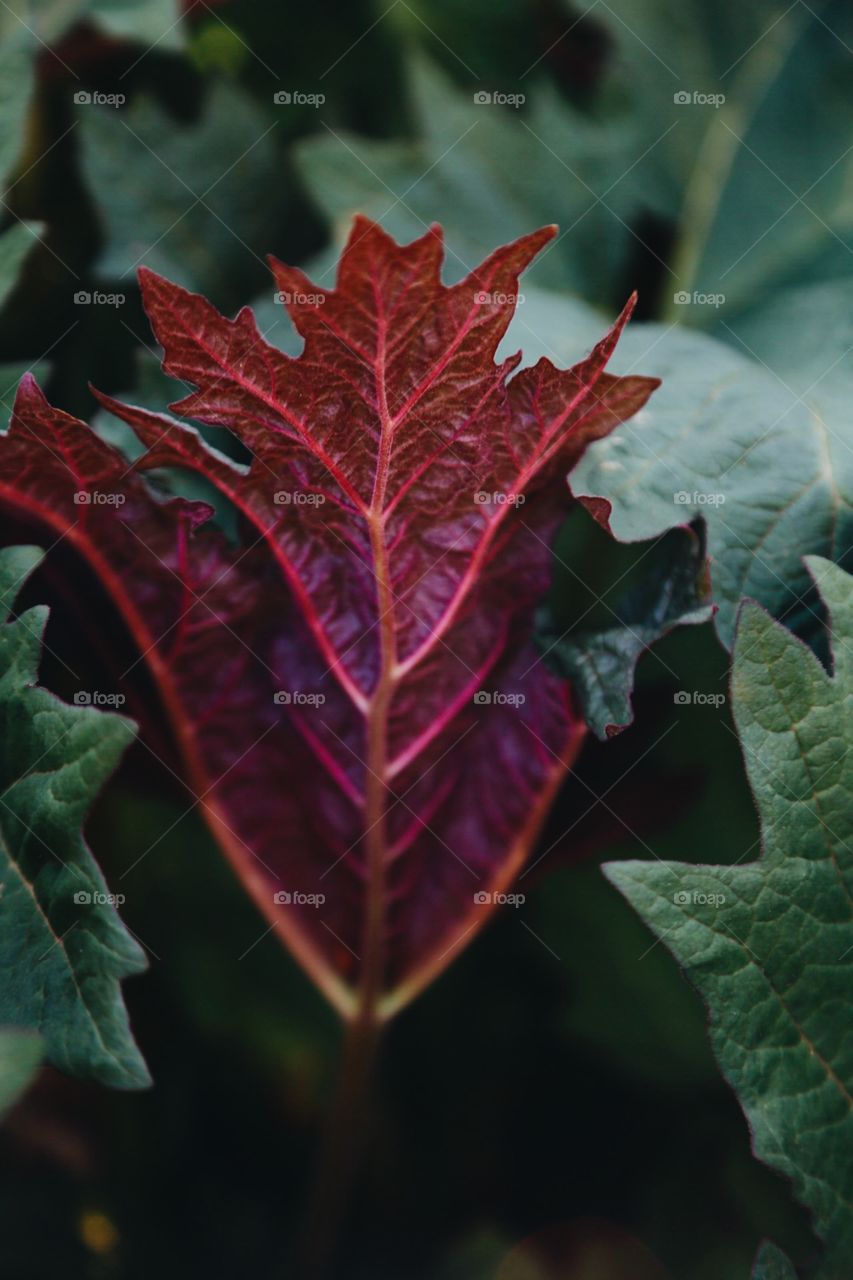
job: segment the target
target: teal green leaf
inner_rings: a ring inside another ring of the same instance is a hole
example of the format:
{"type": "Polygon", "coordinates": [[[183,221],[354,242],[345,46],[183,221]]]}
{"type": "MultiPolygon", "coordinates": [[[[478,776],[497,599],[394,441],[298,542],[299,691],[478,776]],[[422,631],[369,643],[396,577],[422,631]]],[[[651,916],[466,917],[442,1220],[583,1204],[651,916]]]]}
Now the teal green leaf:
{"type": "Polygon", "coordinates": [[[797,1280],[796,1273],[792,1265],[776,1246],[771,1243],[765,1243],[761,1248],[756,1258],[751,1280],[797,1280]]]}
{"type": "MultiPolygon", "coordinates": [[[[736,312],[764,302],[782,286],[849,276],[853,265],[853,157],[850,147],[849,123],[853,102],[853,82],[850,75],[850,50],[853,43],[853,10],[846,0],[826,0],[821,4],[789,6],[727,79],[727,103],[710,117],[709,127],[696,156],[686,193],[675,257],[676,289],[697,296],[724,294],[727,312],[736,312]]],[[[704,325],[714,322],[714,310],[706,305],[673,306],[673,293],[669,294],[669,316],[704,325]]]]}
{"type": "Polygon", "coordinates": [[[105,224],[106,246],[96,268],[101,278],[134,285],[136,268],[142,264],[189,288],[218,294],[234,279],[265,273],[262,256],[274,239],[277,213],[275,203],[257,198],[278,167],[273,137],[274,125],[246,93],[223,81],[213,86],[198,122],[180,125],[150,99],[139,98],[123,112],[89,105],[79,108],[84,170],[105,224]],[[126,181],[127,172],[134,172],[134,182],[126,181]]]}
{"type": "MultiPolygon", "coordinates": [[[[674,525],[701,515],[706,521],[718,634],[731,646],[738,603],[744,595],[756,599],[778,617],[797,614],[813,629],[812,586],[801,559],[806,552],[841,561],[853,541],[853,451],[849,444],[849,405],[853,397],[853,365],[846,353],[853,340],[853,283],[792,290],[777,304],[729,326],[727,343],[678,325],[630,324],[611,364],[614,373],[634,372],[661,377],[662,384],[641,412],[606,439],[592,445],[569,479],[574,495],[603,497],[611,506],[610,527],[619,540],[631,542],[653,539],[674,525]]],[[[602,325],[601,316],[582,304],[529,291],[501,351],[523,349],[528,364],[545,354],[559,363],[591,348],[602,325]]]]}
{"type": "MultiPolygon", "coordinates": [[[[39,606],[0,626],[0,1004],[0,1023],[36,1031],[44,1038],[46,1059],[69,1074],[90,1076],[106,1084],[132,1089],[149,1083],[146,1066],[132,1038],[120,992],[120,980],[145,968],[144,954],[122,924],[106,884],[82,836],[81,827],[101,785],[112,772],[134,733],[131,721],[84,706],[69,706],[36,684],[47,610],[39,606]]],[[[36,548],[13,548],[0,553],[0,605],[6,618],[22,582],[42,557],[36,548]]]]}
{"type": "Polygon", "coordinates": [[[853,1244],[853,922],[853,578],[828,561],[812,556],[807,563],[831,616],[833,669],[830,675],[810,650],[753,603],[743,605],[733,661],[733,713],[762,827],[762,851],[758,861],[733,867],[633,861],[608,864],[606,873],[675,956],[708,1004],[713,1050],[748,1119],[756,1155],[791,1180],[796,1195],[812,1213],[815,1229],[827,1246],[819,1280],[844,1280],[853,1244]]]}
{"type": "Polygon", "coordinates": [[[524,84],[525,112],[501,105],[476,103],[476,88],[463,92],[422,59],[413,61],[411,83],[417,140],[413,142],[378,142],[335,130],[296,146],[298,168],[322,208],[341,231],[357,210],[380,222],[396,238],[408,241],[422,234],[428,225],[440,221],[447,237],[447,278],[459,279],[483,258],[483,246],[507,242],[537,226],[557,222],[566,237],[547,251],[530,271],[529,280],[587,293],[592,297],[610,296],[635,242],[626,223],[639,202],[632,184],[616,183],[604,201],[597,198],[618,176],[630,170],[638,143],[630,128],[616,129],[567,105],[544,79],[524,84]]]}
{"type": "Polygon", "coordinates": [[[34,1033],[4,1026],[0,1031],[0,1118],[2,1118],[21,1096],[35,1075],[43,1055],[43,1045],[40,1037],[34,1033]]]}
{"type": "Polygon", "coordinates": [[[641,555],[638,567],[643,572],[637,581],[607,608],[604,618],[595,625],[578,625],[561,632],[551,611],[543,612],[536,639],[548,665],[571,681],[582,702],[585,720],[599,737],[609,737],[631,722],[633,715],[631,701],[636,665],[643,653],[676,626],[707,622],[712,616],[704,539],[688,528],[671,531],[641,555]]]}

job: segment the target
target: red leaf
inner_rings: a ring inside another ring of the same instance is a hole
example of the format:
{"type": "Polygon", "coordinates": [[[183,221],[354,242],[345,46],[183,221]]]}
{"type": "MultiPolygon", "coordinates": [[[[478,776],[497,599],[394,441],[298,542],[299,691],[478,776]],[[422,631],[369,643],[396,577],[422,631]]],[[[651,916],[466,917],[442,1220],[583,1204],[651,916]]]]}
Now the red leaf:
{"type": "Polygon", "coordinates": [[[493,356],[512,315],[518,275],[554,233],[548,227],[498,251],[461,284],[441,285],[439,229],[402,248],[365,219],[356,219],[335,290],[323,293],[298,270],[273,263],[276,281],[306,346],[295,360],[264,343],[247,308],[230,322],[202,299],[146,271],[140,273],[145,304],[169,373],[197,387],[173,409],[235,433],[253,456],[245,469],[208,447],[195,431],[170,418],[98,398],[136,431],[149,450],[132,470],[85,425],[49,407],[31,380],[21,386],[10,431],[0,446],[0,496],[60,530],[92,564],[117,602],[154,674],[186,765],[187,780],[245,887],[331,1000],[345,1015],[368,1009],[387,1016],[416,994],[469,941],[517,875],[585,731],[568,689],[538,661],[530,640],[532,610],[548,586],[551,539],[571,499],[564,477],[587,445],[639,409],[657,383],[647,378],[613,378],[603,371],[633,304],[585,361],[565,372],[544,361],[509,378],[518,358],[495,365],[493,356]],[[246,518],[246,547],[232,550],[205,522],[204,504],[156,501],[138,470],[163,465],[193,468],[212,480],[246,518]]]}

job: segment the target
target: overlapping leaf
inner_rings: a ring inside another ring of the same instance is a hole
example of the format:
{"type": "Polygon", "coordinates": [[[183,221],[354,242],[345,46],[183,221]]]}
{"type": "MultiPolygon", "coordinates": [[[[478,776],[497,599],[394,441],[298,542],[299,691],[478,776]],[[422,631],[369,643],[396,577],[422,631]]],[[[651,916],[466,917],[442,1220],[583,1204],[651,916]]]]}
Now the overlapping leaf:
{"type": "Polygon", "coordinates": [[[808,563],[832,617],[833,672],[829,674],[807,648],[754,604],[745,605],[738,628],[733,675],[733,710],[762,826],[762,857],[746,865],[712,866],[636,861],[610,864],[606,872],[679,960],[708,1003],[712,1041],[724,1074],[738,1094],[750,1123],[756,1155],[792,1179],[796,1194],[813,1213],[815,1228],[827,1245],[821,1280],[845,1280],[853,1247],[853,1106],[853,1007],[853,666],[853,579],[828,561],[812,557],[808,563]]]}
{"type": "Polygon", "coordinates": [[[334,291],[321,292],[298,271],[275,264],[276,283],[306,344],[297,360],[265,344],[248,310],[229,322],[204,300],[145,271],[143,297],[169,373],[197,388],[174,407],[187,417],[234,432],[252,456],[249,467],[235,465],[179,421],[103,399],[149,446],[132,475],[119,455],[82,424],[50,408],[31,383],[23,385],[10,432],[0,448],[0,494],[65,533],[105,581],[156,676],[186,761],[188,778],[221,843],[268,919],[343,1013],[370,1006],[389,1014],[440,971],[489,914],[521,865],[584,730],[567,687],[540,664],[531,639],[532,611],[548,585],[551,539],[569,500],[564,474],[587,445],[643,405],[655,383],[643,377],[615,379],[604,371],[628,313],[578,366],[562,373],[546,360],[509,378],[518,360],[493,361],[514,307],[519,273],[554,233],[548,228],[495,253],[465,281],[449,289],[440,284],[441,240],[436,230],[402,249],[373,224],[357,219],[334,291]],[[161,465],[195,469],[218,487],[244,517],[244,547],[232,548],[217,533],[197,528],[209,510],[191,502],[156,503],[137,470],[161,465]]]}
{"type": "MultiPolygon", "coordinates": [[[[0,1023],[40,1033],[48,1060],[71,1074],[88,1075],[118,1087],[137,1087],[148,1082],[146,1067],[131,1036],[119,986],[120,980],[145,968],[144,954],[122,925],[103,878],[79,830],[101,784],[113,769],[133,733],[130,722],[87,706],[68,706],[47,691],[35,687],[46,611],[37,607],[0,626],[0,891],[0,1023]]],[[[0,607],[5,620],[21,583],[41,557],[34,548],[12,548],[0,553],[0,607]]]]}
{"type": "MultiPolygon", "coordinates": [[[[618,539],[631,542],[657,537],[674,525],[702,516],[706,520],[718,633],[730,646],[738,603],[746,594],[808,633],[817,623],[809,578],[800,559],[807,549],[842,562],[853,540],[853,451],[849,438],[849,403],[853,388],[850,355],[850,287],[841,283],[788,291],[783,302],[733,322],[726,343],[680,327],[634,323],[624,335],[615,363],[625,373],[639,367],[662,378],[662,388],[639,416],[616,435],[593,445],[570,477],[574,494],[592,503],[618,539]]],[[[508,340],[533,360],[546,353],[555,359],[590,342],[602,322],[595,312],[570,299],[530,291],[508,340]]]]}

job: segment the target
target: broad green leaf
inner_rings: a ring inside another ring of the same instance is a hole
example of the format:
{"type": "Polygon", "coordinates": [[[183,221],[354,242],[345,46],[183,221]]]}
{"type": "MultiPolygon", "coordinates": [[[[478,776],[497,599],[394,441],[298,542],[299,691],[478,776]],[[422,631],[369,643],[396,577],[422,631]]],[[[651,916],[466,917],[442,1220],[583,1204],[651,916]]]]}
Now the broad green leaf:
{"type": "MultiPolygon", "coordinates": [[[[68,706],[36,683],[47,610],[37,607],[0,626],[0,975],[0,1023],[37,1031],[44,1038],[46,1059],[69,1074],[89,1076],[116,1087],[139,1087],[148,1083],[148,1072],[130,1033],[119,985],[121,979],[146,968],[143,952],[122,925],[106,884],[82,836],[81,826],[98,792],[133,735],[132,723],[88,706],[68,706]]],[[[23,581],[42,556],[36,548],[13,548],[0,553],[0,604],[5,618],[23,581]]]]}
{"type": "Polygon", "coordinates": [[[235,279],[258,270],[275,231],[277,212],[275,201],[259,200],[257,191],[265,189],[277,163],[273,137],[274,126],[247,94],[224,82],[214,84],[197,123],[180,125],[151,100],[140,98],[123,112],[90,105],[79,108],[84,170],[105,222],[106,246],[97,266],[100,277],[133,286],[137,267],[143,264],[189,287],[218,292],[235,279]],[[132,183],[125,179],[130,170],[135,175],[132,183]]]}
{"type": "Polygon", "coordinates": [[[41,1038],[32,1032],[6,1027],[0,1029],[0,1119],[14,1105],[30,1083],[42,1059],[43,1045],[41,1038]]]}
{"type": "Polygon", "coordinates": [[[765,1243],[761,1248],[756,1259],[752,1276],[752,1280],[797,1280],[796,1274],[793,1267],[787,1258],[772,1243],[765,1243]]]}
{"type": "MultiPolygon", "coordinates": [[[[850,74],[853,10],[846,0],[831,0],[817,5],[791,5],[731,75],[731,94],[723,107],[711,116],[709,128],[695,160],[682,211],[680,237],[675,253],[676,289],[691,296],[724,295],[727,311],[738,311],[763,301],[782,285],[849,276],[853,267],[853,162],[849,124],[853,101],[853,79],[850,74]]],[[[714,311],[706,305],[673,306],[671,294],[669,314],[701,325],[714,322],[714,311]]]]}
{"type": "MultiPolygon", "coordinates": [[[[849,404],[853,394],[853,365],[846,351],[852,343],[853,285],[840,284],[785,294],[783,304],[729,326],[727,343],[679,326],[632,324],[627,329],[612,362],[613,372],[657,375],[663,383],[640,414],[589,449],[569,480],[575,495],[601,497],[611,504],[610,526],[618,539],[631,542],[654,538],[673,525],[700,515],[706,520],[718,633],[726,645],[731,645],[738,601],[747,594],[779,617],[795,612],[814,625],[811,584],[800,557],[812,551],[840,561],[853,541],[853,451],[849,439],[849,404]]],[[[583,304],[530,291],[508,334],[501,352],[523,348],[527,364],[544,355],[560,361],[592,346],[602,318],[583,304]]]]}
{"type": "Polygon", "coordinates": [[[605,872],[679,961],[709,1006],[711,1040],[723,1073],[736,1092],[749,1122],[756,1155],[789,1178],[827,1247],[820,1280],[841,1280],[853,1249],[853,1113],[853,802],[853,579],[832,563],[813,556],[808,563],[832,618],[833,671],[830,675],[806,647],[753,603],[743,606],[733,664],[733,711],[762,827],[762,851],[758,861],[733,867],[633,861],[608,864],[605,872]]]}
{"type": "Polygon", "coordinates": [[[392,143],[363,139],[336,129],[296,146],[298,166],[324,211],[342,230],[356,211],[365,212],[399,239],[414,239],[436,220],[444,226],[448,247],[447,276],[458,280],[482,257],[483,247],[503,242],[540,225],[557,222],[565,237],[545,252],[528,279],[609,298],[634,242],[625,222],[638,202],[633,188],[613,180],[630,169],[638,144],[628,125],[618,130],[566,105],[546,81],[524,82],[525,110],[475,100],[482,86],[464,92],[423,61],[415,60],[412,67],[411,82],[418,141],[392,143]],[[606,200],[597,198],[610,187],[606,200]]]}
{"type": "Polygon", "coordinates": [[[639,580],[607,606],[605,616],[594,625],[582,623],[562,632],[552,611],[542,611],[537,639],[547,664],[571,681],[582,701],[585,719],[599,737],[608,737],[630,723],[633,717],[631,701],[636,665],[643,652],[676,626],[707,622],[712,615],[704,540],[691,530],[673,530],[641,555],[638,566],[639,580]]]}

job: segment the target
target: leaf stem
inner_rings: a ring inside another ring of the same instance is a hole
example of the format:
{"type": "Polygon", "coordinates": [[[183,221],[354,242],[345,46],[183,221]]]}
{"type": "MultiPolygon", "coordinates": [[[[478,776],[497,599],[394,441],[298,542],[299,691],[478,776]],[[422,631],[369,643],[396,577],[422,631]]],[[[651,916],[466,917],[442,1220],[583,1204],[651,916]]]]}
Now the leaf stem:
{"type": "Polygon", "coordinates": [[[331,1274],[363,1143],[375,1065],[382,1024],[374,1018],[360,1015],[345,1025],[337,1084],[327,1117],[308,1207],[302,1275],[307,1280],[326,1280],[331,1274]]]}

